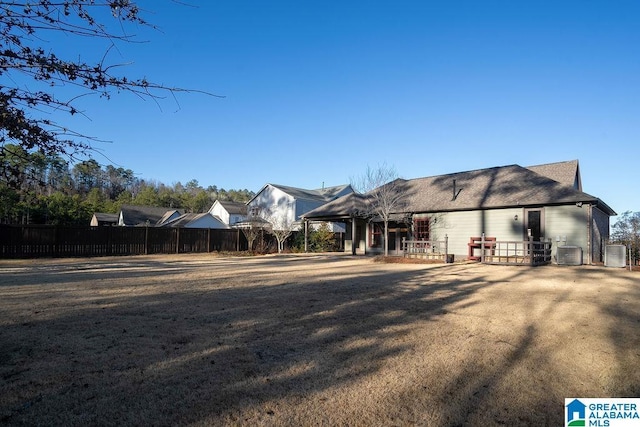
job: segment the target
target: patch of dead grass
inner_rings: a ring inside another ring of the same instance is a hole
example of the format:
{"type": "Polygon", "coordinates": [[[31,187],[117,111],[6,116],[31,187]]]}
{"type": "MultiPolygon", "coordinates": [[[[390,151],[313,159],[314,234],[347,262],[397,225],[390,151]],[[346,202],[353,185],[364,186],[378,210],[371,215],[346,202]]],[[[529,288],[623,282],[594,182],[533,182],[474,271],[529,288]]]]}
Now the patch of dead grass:
{"type": "Polygon", "coordinates": [[[563,421],[563,398],[572,396],[607,397],[640,395],[640,336],[640,288],[636,272],[600,267],[514,267],[453,264],[446,265],[373,263],[371,259],[345,256],[291,255],[240,258],[204,255],[0,262],[0,419],[3,424],[196,425],[560,425],[563,421]]]}

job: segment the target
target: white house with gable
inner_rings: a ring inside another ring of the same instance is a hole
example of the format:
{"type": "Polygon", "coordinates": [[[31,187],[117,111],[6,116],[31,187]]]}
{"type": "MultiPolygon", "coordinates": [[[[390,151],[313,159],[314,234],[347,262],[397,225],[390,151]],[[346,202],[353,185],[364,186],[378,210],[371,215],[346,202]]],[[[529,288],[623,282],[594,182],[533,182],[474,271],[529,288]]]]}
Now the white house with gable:
{"type": "MultiPolygon", "coordinates": [[[[274,228],[286,228],[299,229],[302,223],[300,220],[302,215],[335,199],[354,192],[353,188],[349,184],[312,190],[273,184],[266,184],[247,204],[247,215],[252,216],[258,216],[269,221],[274,228]]],[[[345,232],[344,225],[340,223],[329,223],[333,232],[345,232]]]]}
{"type": "Polygon", "coordinates": [[[209,213],[218,218],[224,223],[231,226],[246,220],[247,216],[247,207],[245,203],[229,201],[224,201],[216,200],[209,210],[209,213]]]}

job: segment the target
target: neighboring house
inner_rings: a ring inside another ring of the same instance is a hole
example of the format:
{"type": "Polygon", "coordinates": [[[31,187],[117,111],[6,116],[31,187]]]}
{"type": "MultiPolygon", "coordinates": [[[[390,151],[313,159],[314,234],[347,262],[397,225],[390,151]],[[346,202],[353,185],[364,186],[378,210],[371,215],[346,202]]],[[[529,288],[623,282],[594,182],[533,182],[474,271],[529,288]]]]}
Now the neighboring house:
{"type": "Polygon", "coordinates": [[[247,217],[247,205],[244,203],[229,201],[222,201],[216,200],[208,212],[221,220],[225,224],[232,226],[238,223],[245,221],[247,217]]]}
{"type": "MultiPolygon", "coordinates": [[[[460,260],[468,257],[470,238],[484,235],[500,241],[522,241],[528,239],[552,241],[552,256],[556,255],[557,246],[578,246],[582,248],[584,263],[602,262],[604,245],[609,236],[610,217],[617,214],[599,198],[583,193],[578,160],[527,167],[513,165],[407,180],[395,180],[394,184],[403,195],[399,211],[394,213],[394,220],[389,223],[389,253],[400,253],[402,237],[429,240],[441,240],[448,236],[448,252],[460,260]]],[[[347,227],[345,250],[354,253],[380,253],[384,247],[384,235],[380,221],[367,216],[367,196],[351,194],[330,202],[305,214],[303,219],[311,221],[343,221],[347,227]]]]}
{"type": "Polygon", "coordinates": [[[181,216],[184,213],[175,209],[160,207],[141,206],[135,205],[123,205],[119,213],[117,226],[160,226],[167,222],[177,218],[181,216]]]}
{"type": "MultiPolygon", "coordinates": [[[[287,186],[271,184],[266,184],[247,204],[247,215],[252,216],[258,216],[269,220],[274,228],[289,228],[298,229],[301,223],[300,219],[302,215],[329,202],[345,195],[353,193],[351,185],[345,185],[330,187],[314,190],[309,190],[287,186]]],[[[338,232],[345,230],[342,224],[331,224],[333,231],[338,232]]]]}
{"type": "Polygon", "coordinates": [[[94,213],[90,222],[90,226],[113,226],[118,224],[118,220],[119,216],[118,214],[104,213],[94,213]]]}
{"type": "Polygon", "coordinates": [[[200,228],[223,229],[230,228],[218,218],[213,215],[209,212],[205,213],[186,213],[161,224],[162,227],[187,228],[200,228]]]}

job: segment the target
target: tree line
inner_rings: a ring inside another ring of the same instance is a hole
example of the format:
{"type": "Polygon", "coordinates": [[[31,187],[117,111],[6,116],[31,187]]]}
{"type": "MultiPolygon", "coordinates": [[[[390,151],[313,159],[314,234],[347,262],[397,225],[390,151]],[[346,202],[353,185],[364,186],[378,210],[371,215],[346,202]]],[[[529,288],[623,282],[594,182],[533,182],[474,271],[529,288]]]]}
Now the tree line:
{"type": "Polygon", "coordinates": [[[174,208],[194,213],[206,212],[216,200],[246,202],[254,196],[254,192],[244,189],[240,190],[219,188],[215,185],[203,187],[194,178],[185,184],[179,182],[171,185],[137,177],[133,170],[111,165],[101,166],[94,158],[72,164],[59,154],[46,155],[41,152],[29,152],[19,145],[5,144],[4,155],[0,157],[0,170],[12,172],[0,177],[0,224],[18,224],[87,225],[95,212],[118,213],[122,205],[128,204],[174,208]]]}

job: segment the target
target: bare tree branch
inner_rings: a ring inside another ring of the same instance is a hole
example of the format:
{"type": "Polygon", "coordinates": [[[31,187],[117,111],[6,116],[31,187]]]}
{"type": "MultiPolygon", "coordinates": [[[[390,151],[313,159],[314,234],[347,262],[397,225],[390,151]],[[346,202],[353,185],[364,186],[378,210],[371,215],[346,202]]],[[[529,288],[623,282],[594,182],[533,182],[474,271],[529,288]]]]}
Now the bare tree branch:
{"type": "Polygon", "coordinates": [[[352,180],[352,186],[367,197],[367,201],[368,211],[365,213],[374,220],[381,220],[384,224],[384,255],[388,256],[388,226],[392,214],[401,212],[404,205],[404,192],[400,190],[400,185],[406,181],[400,179],[394,167],[384,163],[374,168],[368,166],[364,175],[352,180]]]}
{"type": "Polygon", "coordinates": [[[4,145],[14,143],[29,151],[38,151],[48,155],[59,154],[69,156],[86,155],[93,151],[92,144],[96,139],[71,130],[46,116],[61,111],[70,115],[88,114],[79,110],[76,103],[81,97],[92,95],[108,99],[115,93],[130,93],[142,99],[151,99],[159,105],[158,101],[170,94],[178,105],[176,93],[195,93],[221,97],[205,91],[169,86],[151,81],[144,77],[136,78],[115,74],[129,64],[123,63],[108,63],[109,52],[117,48],[117,43],[138,43],[136,36],[127,32],[127,24],[157,29],[143,18],[136,2],[129,0],[70,0],[62,1],[40,0],[36,1],[0,1],[0,167],[5,167],[4,154],[4,145]],[[61,58],[44,46],[48,35],[52,33],[61,33],[71,37],[103,39],[112,42],[96,64],[82,61],[80,55],[74,60],[61,58]],[[60,99],[61,93],[68,93],[68,99],[60,99]],[[115,22],[119,30],[109,30],[115,22]],[[77,89],[79,93],[70,93],[68,89],[77,89]],[[65,92],[58,91],[62,87],[66,87],[65,92]]]}

